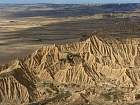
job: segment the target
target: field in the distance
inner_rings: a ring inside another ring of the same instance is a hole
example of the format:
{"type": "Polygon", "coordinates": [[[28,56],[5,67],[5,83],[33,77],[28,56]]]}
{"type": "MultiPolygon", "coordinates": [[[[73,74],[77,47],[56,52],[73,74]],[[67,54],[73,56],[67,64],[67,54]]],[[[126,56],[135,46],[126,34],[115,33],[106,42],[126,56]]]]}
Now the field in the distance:
{"type": "Polygon", "coordinates": [[[4,4],[0,6],[0,63],[6,63],[6,62],[21,56],[24,56],[29,54],[36,49],[42,46],[42,45],[46,45],[50,43],[61,43],[69,41],[76,41],[80,39],[84,35],[88,35],[92,32],[97,31],[95,32],[100,33],[103,35],[111,35],[117,37],[124,37],[128,36],[139,37],[140,31],[140,4],[124,4],[118,5],[120,4],[100,5],[54,5],[50,4],[20,5],[12,5],[4,4]]]}

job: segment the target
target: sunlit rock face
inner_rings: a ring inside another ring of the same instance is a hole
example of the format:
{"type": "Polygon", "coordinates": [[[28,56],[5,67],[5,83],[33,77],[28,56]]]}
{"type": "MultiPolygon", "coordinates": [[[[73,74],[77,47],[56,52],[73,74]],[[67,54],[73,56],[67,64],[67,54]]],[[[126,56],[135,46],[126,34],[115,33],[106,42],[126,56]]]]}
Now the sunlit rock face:
{"type": "Polygon", "coordinates": [[[0,102],[4,101],[6,98],[10,100],[17,100],[23,103],[30,101],[37,101],[49,96],[47,92],[46,92],[44,87],[39,85],[41,83],[44,81],[56,81],[60,83],[67,84],[75,84],[83,88],[89,88],[94,86],[107,84],[108,87],[113,81],[113,85],[117,85],[118,87],[131,88],[135,88],[139,89],[140,73],[140,60],[139,62],[140,54],[140,39],[138,38],[117,39],[113,38],[105,38],[93,35],[86,39],[80,42],[76,42],[59,45],[54,44],[45,47],[45,46],[39,49],[29,56],[25,58],[18,59],[16,64],[12,63],[1,67],[0,69],[1,73],[0,74],[1,78],[0,83],[0,102]],[[6,69],[7,73],[3,73],[6,69]]]}

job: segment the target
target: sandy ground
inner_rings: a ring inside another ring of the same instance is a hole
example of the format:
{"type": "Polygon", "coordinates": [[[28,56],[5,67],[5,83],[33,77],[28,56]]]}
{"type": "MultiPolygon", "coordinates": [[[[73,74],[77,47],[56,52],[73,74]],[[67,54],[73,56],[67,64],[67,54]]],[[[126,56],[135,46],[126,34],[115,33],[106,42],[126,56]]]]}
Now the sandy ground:
{"type": "Polygon", "coordinates": [[[92,32],[95,31],[103,33],[105,35],[109,35],[107,34],[113,35],[117,35],[122,36],[129,35],[138,36],[140,32],[139,27],[140,29],[140,19],[138,14],[137,12],[135,13],[127,13],[122,15],[121,12],[113,15],[118,17],[116,18],[108,17],[108,15],[106,14],[96,14],[91,16],[87,16],[67,17],[59,17],[53,18],[42,16],[31,17],[17,18],[8,19],[0,17],[0,64],[3,64],[8,62],[18,57],[25,56],[26,56],[42,46],[51,43],[60,43],[79,40],[83,35],[88,35],[92,32]]]}
{"type": "MultiPolygon", "coordinates": [[[[91,19],[99,19],[103,17],[99,15],[100,16],[94,15],[96,16],[88,16],[76,17],[60,18],[56,18],[38,17],[31,17],[19,19],[5,19],[1,18],[0,21],[0,64],[2,64],[6,63],[6,62],[21,56],[24,56],[29,54],[40,47],[49,43],[59,42],[63,40],[63,37],[65,42],[65,38],[69,41],[70,41],[77,38],[78,37],[74,37],[65,35],[61,35],[57,36],[57,33],[55,33],[56,35],[50,37],[49,35],[44,35],[48,32],[47,28],[50,25],[67,22],[74,21],[84,20],[91,19]],[[39,38],[41,38],[40,34],[42,34],[48,38],[49,39],[54,39],[57,37],[61,40],[51,40],[43,41],[43,43],[38,39],[39,38]],[[47,29],[43,30],[37,29],[38,30],[29,31],[35,28],[41,28],[44,27],[47,29]],[[27,34],[26,32],[24,33],[27,29],[30,34],[29,37],[25,37],[23,36],[27,34]],[[38,32],[37,38],[34,38],[34,34],[37,34],[38,32]]],[[[61,29],[60,31],[62,31],[61,29]]]]}

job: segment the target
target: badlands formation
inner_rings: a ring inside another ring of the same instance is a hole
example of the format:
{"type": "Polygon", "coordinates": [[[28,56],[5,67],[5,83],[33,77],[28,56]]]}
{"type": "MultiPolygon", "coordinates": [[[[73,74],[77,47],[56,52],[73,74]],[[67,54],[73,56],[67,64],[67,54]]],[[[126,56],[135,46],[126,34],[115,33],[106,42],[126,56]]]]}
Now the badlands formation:
{"type": "Polygon", "coordinates": [[[10,63],[0,67],[0,101],[1,105],[7,102],[12,103],[17,103],[11,105],[75,105],[135,105],[139,105],[138,102],[140,98],[140,92],[139,94],[140,84],[140,39],[138,38],[110,38],[99,36],[92,35],[85,39],[78,42],[74,42],[57,45],[58,44],[54,44],[42,47],[27,57],[18,59],[10,63]]]}

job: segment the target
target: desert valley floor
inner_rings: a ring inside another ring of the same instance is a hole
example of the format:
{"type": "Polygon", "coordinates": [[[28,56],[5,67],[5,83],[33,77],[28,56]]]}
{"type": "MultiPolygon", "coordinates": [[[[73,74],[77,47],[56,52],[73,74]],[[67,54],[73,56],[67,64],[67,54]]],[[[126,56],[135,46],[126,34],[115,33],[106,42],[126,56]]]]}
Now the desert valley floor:
{"type": "Polygon", "coordinates": [[[140,4],[103,4],[97,5],[59,4],[0,4],[0,78],[0,105],[140,105],[140,4]]]}

